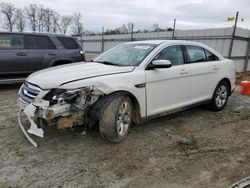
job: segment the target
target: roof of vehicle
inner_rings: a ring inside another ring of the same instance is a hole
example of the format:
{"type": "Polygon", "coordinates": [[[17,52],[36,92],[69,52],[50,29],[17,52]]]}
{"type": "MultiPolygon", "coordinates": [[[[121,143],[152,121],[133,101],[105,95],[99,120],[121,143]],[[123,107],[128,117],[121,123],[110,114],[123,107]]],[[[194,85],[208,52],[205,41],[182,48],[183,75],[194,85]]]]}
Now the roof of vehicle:
{"type": "Polygon", "coordinates": [[[146,40],[142,41],[137,41],[129,42],[127,43],[142,44],[154,44],[158,45],[163,43],[167,44],[171,44],[175,43],[173,44],[188,45],[201,45],[201,43],[197,42],[190,41],[180,40],[146,40]]]}
{"type": "Polygon", "coordinates": [[[139,41],[127,42],[127,44],[152,44],[159,45],[163,44],[168,45],[192,45],[202,47],[208,50],[219,57],[220,59],[224,59],[224,57],[216,51],[208,46],[203,44],[199,42],[190,41],[182,40],[145,40],[143,41],[139,41]]]}
{"type": "Polygon", "coordinates": [[[48,36],[52,36],[56,37],[59,36],[64,37],[62,36],[66,37],[70,37],[72,36],[63,35],[65,34],[50,33],[45,33],[31,32],[0,32],[0,34],[17,34],[32,35],[41,35],[48,36]]]}

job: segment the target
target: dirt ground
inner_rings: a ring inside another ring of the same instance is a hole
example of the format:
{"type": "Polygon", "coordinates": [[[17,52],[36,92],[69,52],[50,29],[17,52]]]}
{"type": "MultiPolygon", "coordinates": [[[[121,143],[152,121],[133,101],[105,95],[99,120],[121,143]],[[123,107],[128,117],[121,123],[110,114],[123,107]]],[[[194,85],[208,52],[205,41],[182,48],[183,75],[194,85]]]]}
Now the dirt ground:
{"type": "Polygon", "coordinates": [[[201,107],[156,119],[144,124],[132,127],[127,140],[120,144],[111,144],[100,139],[98,132],[93,130],[86,135],[82,135],[80,129],[69,130],[62,132],[53,128],[45,129],[45,139],[35,139],[39,142],[40,148],[34,148],[26,139],[18,126],[16,115],[18,111],[16,101],[18,86],[0,86],[0,187],[137,187],[206,188],[219,188],[228,187],[235,182],[250,175],[250,97],[240,95],[238,89],[231,97],[225,109],[220,112],[213,112],[201,107]],[[179,143],[180,139],[193,137],[193,144],[187,146],[179,143]]]}

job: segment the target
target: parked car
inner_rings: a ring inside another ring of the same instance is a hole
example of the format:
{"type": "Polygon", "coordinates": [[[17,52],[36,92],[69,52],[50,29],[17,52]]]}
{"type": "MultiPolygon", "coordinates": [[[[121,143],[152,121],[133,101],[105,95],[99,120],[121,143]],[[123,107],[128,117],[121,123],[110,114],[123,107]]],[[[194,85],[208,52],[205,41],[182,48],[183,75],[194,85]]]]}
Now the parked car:
{"type": "Polygon", "coordinates": [[[35,146],[37,146],[27,133],[20,121],[20,115],[23,110],[32,124],[27,132],[43,137],[43,131],[40,127],[50,124],[54,124],[60,129],[74,126],[78,124],[91,127],[96,124],[99,126],[100,134],[102,138],[110,142],[120,142],[125,139],[132,123],[138,123],[146,118],[158,116],[167,112],[172,112],[203,104],[208,104],[212,110],[218,111],[224,108],[230,95],[234,89],[235,85],[235,69],[233,61],[225,58],[214,50],[200,43],[184,41],[170,41],[155,40],[151,41],[130,42],[120,45],[102,54],[96,58],[90,63],[83,63],[68,65],[46,69],[32,74],[28,77],[18,93],[18,104],[21,110],[18,117],[20,126],[27,137],[35,146]]]}
{"type": "Polygon", "coordinates": [[[68,36],[55,34],[47,34],[25,33],[16,33],[0,32],[0,77],[6,75],[10,76],[14,74],[27,74],[46,68],[58,65],[67,64],[69,63],[85,61],[85,55],[83,50],[74,38],[68,36]]]}

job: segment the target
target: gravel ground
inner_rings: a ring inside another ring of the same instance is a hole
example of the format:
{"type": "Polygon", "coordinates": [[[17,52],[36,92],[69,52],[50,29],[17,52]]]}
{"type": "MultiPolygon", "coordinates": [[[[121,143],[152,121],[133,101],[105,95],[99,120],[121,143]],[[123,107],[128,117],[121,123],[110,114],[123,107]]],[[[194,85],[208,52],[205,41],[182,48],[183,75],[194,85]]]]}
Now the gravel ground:
{"type": "Polygon", "coordinates": [[[127,140],[120,144],[111,144],[100,139],[98,131],[93,130],[86,135],[82,135],[80,129],[68,130],[62,132],[52,128],[45,129],[45,139],[36,139],[40,143],[40,148],[35,148],[28,142],[19,128],[16,116],[18,109],[16,103],[16,97],[19,86],[6,86],[0,85],[0,165],[0,187],[143,187],[204,188],[210,187],[215,188],[228,187],[235,182],[250,175],[250,97],[240,95],[238,90],[232,95],[225,109],[220,112],[213,112],[201,107],[156,119],[144,124],[132,127],[127,140]],[[184,138],[192,138],[192,145],[183,145],[178,142],[184,138]]]}

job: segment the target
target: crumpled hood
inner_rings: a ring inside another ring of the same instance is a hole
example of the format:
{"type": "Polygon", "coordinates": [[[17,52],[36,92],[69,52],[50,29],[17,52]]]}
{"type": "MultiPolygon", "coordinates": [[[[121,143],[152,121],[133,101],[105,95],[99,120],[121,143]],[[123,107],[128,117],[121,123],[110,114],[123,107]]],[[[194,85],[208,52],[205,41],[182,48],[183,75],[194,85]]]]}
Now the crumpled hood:
{"type": "Polygon", "coordinates": [[[94,77],[110,75],[111,74],[124,73],[133,71],[134,67],[135,66],[123,67],[115,66],[100,64],[102,63],[93,63],[95,62],[84,63],[80,62],[82,63],[74,63],[66,65],[58,66],[46,69],[36,72],[32,74],[26,79],[27,81],[36,85],[43,89],[48,89],[57,88],[64,83],[72,81],[81,79],[85,79],[94,77]]]}

